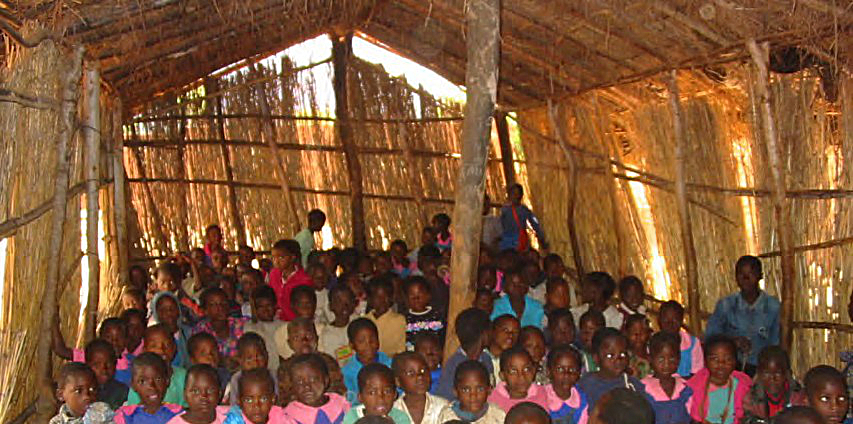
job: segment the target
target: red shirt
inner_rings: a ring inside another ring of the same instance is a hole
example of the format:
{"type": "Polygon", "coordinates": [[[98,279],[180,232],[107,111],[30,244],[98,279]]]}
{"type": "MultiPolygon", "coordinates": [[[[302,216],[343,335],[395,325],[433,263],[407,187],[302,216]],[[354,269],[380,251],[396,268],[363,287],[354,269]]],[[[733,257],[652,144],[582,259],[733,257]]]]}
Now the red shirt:
{"type": "Polygon", "coordinates": [[[300,267],[296,267],[298,268],[283,280],[282,270],[275,268],[271,269],[269,275],[269,284],[274,290],[276,294],[279,311],[279,319],[286,321],[291,321],[296,317],[290,305],[290,297],[292,290],[296,287],[304,285],[312,285],[312,280],[304,270],[300,267]]]}

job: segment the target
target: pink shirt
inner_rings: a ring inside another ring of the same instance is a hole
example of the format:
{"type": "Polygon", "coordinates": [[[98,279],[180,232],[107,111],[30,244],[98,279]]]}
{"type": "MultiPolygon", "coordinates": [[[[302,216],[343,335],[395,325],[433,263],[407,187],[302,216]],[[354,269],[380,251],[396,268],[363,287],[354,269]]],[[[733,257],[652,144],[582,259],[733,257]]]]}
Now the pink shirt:
{"type": "Polygon", "coordinates": [[[691,361],[691,374],[695,374],[705,367],[703,351],[701,342],[684,329],[681,329],[679,333],[681,338],[680,349],[682,352],[694,347],[690,353],[691,361]]]}
{"type": "Polygon", "coordinates": [[[544,387],[534,383],[528,389],[527,394],[524,398],[518,399],[511,398],[506,386],[506,382],[499,382],[488,398],[488,401],[496,405],[506,412],[510,410],[514,406],[519,403],[529,401],[537,404],[545,408],[547,407],[547,398],[546,391],[544,387]]]}
{"type": "MultiPolygon", "coordinates": [[[[662,387],[658,379],[650,375],[640,381],[644,384],[646,393],[656,401],[670,401],[678,398],[681,393],[687,386],[685,381],[680,375],[674,375],[675,383],[672,396],[668,396],[662,387]]],[[[692,403],[692,397],[686,405],[688,411],[690,410],[692,403]]]]}
{"type": "MultiPolygon", "coordinates": [[[[211,422],[211,424],[220,424],[224,423],[227,413],[230,407],[228,406],[216,406],[216,413],[214,421],[211,422]]],[[[186,412],[186,411],[168,421],[167,424],[185,424],[189,423],[182,417],[186,412]]]]}
{"type": "MultiPolygon", "coordinates": [[[[551,384],[544,386],[544,388],[546,395],[546,403],[545,407],[549,414],[559,411],[563,408],[564,405],[574,410],[576,410],[581,407],[581,395],[577,388],[578,387],[572,387],[569,399],[563,399],[558,396],[554,390],[551,384]]],[[[577,424],[587,424],[588,418],[588,405],[583,408],[577,424]]]]}
{"type": "Polygon", "coordinates": [[[312,424],[318,421],[318,415],[325,415],[326,420],[319,420],[319,422],[339,422],[350,408],[350,404],[346,401],[344,397],[337,393],[326,393],[329,399],[325,404],[319,407],[312,407],[304,404],[298,401],[294,401],[288,404],[284,411],[285,418],[284,423],[301,424],[312,424]]]}
{"type": "MultiPolygon", "coordinates": [[[[121,356],[117,361],[116,366],[116,370],[125,370],[130,368],[130,362],[128,359],[128,352],[126,349],[121,356]]],[[[72,361],[77,362],[85,362],[85,350],[83,349],[76,348],[72,350],[72,361]]]]}

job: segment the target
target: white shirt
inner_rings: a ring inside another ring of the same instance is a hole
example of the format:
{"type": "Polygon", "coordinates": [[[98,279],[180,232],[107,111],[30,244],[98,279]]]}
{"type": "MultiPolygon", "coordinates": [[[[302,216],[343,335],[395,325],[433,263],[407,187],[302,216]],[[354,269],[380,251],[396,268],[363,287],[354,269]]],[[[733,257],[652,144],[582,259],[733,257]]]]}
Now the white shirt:
{"type": "Polygon", "coordinates": [[[400,397],[395,401],[393,406],[406,414],[413,424],[440,424],[444,423],[439,418],[441,411],[448,403],[448,401],[440,397],[427,393],[426,394],[426,400],[424,408],[423,418],[420,423],[415,422],[403,398],[405,395],[400,397]]]}
{"type": "MultiPolygon", "coordinates": [[[[622,314],[613,305],[609,305],[603,312],[605,320],[605,326],[621,330],[623,318],[622,314]]],[[[589,310],[589,304],[583,304],[581,305],[570,309],[570,310],[578,326],[579,325],[581,316],[589,310]]]]}

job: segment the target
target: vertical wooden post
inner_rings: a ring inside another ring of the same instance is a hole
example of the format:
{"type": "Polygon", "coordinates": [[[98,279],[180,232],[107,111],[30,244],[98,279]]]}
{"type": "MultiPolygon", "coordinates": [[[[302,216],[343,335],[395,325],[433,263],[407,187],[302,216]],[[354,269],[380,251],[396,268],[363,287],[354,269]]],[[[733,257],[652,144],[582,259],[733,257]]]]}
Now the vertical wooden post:
{"type": "MultiPolygon", "coordinates": [[[[229,148],[226,143],[226,135],[223,114],[223,109],[221,95],[215,97],[214,101],[217,120],[217,131],[220,142],[220,151],[225,172],[227,184],[227,191],[230,217],[237,233],[237,245],[246,245],[246,237],[245,226],[239,210],[236,191],[234,182],[232,162],[229,148]]],[[[214,85],[218,90],[218,85],[214,81],[214,85]]]]}
{"type": "Polygon", "coordinates": [[[686,187],[686,180],[685,159],[688,140],[686,138],[677,80],[677,70],[672,70],[668,81],[669,95],[669,102],[673,120],[675,173],[675,190],[684,256],[687,280],[689,326],[693,334],[702,334],[701,315],[701,308],[699,292],[699,281],[698,266],[692,230],[686,187]]]}
{"type": "Polygon", "coordinates": [[[113,193],[114,203],[113,208],[118,249],[118,257],[119,281],[125,285],[129,280],[129,255],[130,247],[128,239],[126,180],[126,173],[124,163],[123,130],[121,104],[117,99],[112,115],[113,143],[112,157],[113,177],[113,193]]]}
{"type": "Polygon", "coordinates": [[[494,116],[501,155],[501,161],[505,179],[505,186],[507,187],[516,181],[516,177],[514,167],[514,158],[511,143],[506,112],[497,111],[494,116]]]}
{"type": "Polygon", "coordinates": [[[99,234],[99,193],[100,161],[100,134],[101,130],[100,115],[100,75],[95,63],[89,63],[84,74],[85,101],[84,105],[85,117],[84,138],[86,193],[87,204],[86,209],[86,233],[87,237],[86,252],[88,267],[88,295],[83,337],[88,340],[94,337],[99,306],[99,286],[100,268],[98,238],[99,234]]]}
{"type": "Polygon", "coordinates": [[[769,46],[765,41],[760,48],[754,40],[748,40],[747,46],[758,71],[758,78],[756,86],[757,95],[761,105],[761,113],[764,123],[764,135],[772,177],[772,197],[774,208],[774,216],[781,255],[782,293],[782,309],[780,318],[782,329],[781,341],[784,348],[790,350],[793,340],[794,300],[798,298],[796,292],[794,261],[792,248],[791,217],[786,199],[785,164],[781,156],[781,147],[778,141],[771,105],[771,100],[768,85],[769,77],[768,68],[769,46]]]}
{"type": "Polygon", "coordinates": [[[59,130],[57,136],[56,149],[55,183],[52,211],[53,211],[49,237],[48,253],[46,259],[47,270],[41,309],[42,311],[37,351],[38,377],[42,383],[38,407],[38,416],[47,417],[53,414],[53,391],[45,389],[53,386],[51,371],[52,367],[51,355],[52,329],[57,312],[57,288],[59,280],[63,232],[66,216],[70,161],[70,155],[72,151],[69,147],[73,139],[77,122],[77,106],[79,95],[83,54],[84,48],[77,46],[65,61],[66,66],[61,77],[62,100],[58,118],[59,130]]]}
{"type": "Polygon", "coordinates": [[[347,79],[349,58],[352,52],[352,33],[341,36],[332,35],[332,53],[334,73],[333,83],[334,87],[336,104],[335,113],[336,117],[335,124],[339,138],[343,148],[348,170],[350,187],[353,240],[353,245],[362,252],[367,250],[363,197],[363,182],[358,150],[353,135],[352,124],[350,120],[348,100],[348,83],[347,79]]]}
{"type": "MultiPolygon", "coordinates": [[[[177,220],[178,230],[177,250],[186,251],[190,250],[189,232],[188,227],[189,217],[188,213],[189,207],[188,193],[190,188],[188,183],[185,181],[178,185],[178,205],[180,209],[177,220]]],[[[188,121],[182,120],[178,122],[178,132],[176,140],[177,150],[175,165],[177,172],[177,177],[183,180],[188,180],[189,178],[186,168],[185,159],[185,145],[188,121]]],[[[182,114],[185,110],[181,109],[182,114]]]]}
{"type": "Polygon", "coordinates": [[[456,187],[454,213],[454,243],[451,262],[450,305],[447,319],[448,327],[444,356],[449,358],[459,345],[455,333],[455,319],[460,312],[472,305],[476,282],[475,274],[478,264],[482,223],[482,209],[484,196],[486,167],[490,142],[491,126],[497,94],[499,75],[500,37],[500,0],[470,0],[466,11],[467,41],[466,100],[462,133],[462,151],[456,187]]]}

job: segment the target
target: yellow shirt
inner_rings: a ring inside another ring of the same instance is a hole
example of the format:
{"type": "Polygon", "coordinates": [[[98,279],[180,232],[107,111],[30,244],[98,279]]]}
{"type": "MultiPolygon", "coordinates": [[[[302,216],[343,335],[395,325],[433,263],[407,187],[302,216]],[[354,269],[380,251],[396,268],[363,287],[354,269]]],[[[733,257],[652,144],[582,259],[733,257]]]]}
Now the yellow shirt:
{"type": "Polygon", "coordinates": [[[379,335],[379,350],[391,357],[405,350],[406,320],[404,316],[390,309],[379,317],[376,317],[373,311],[367,313],[363,316],[376,323],[379,335]]]}

